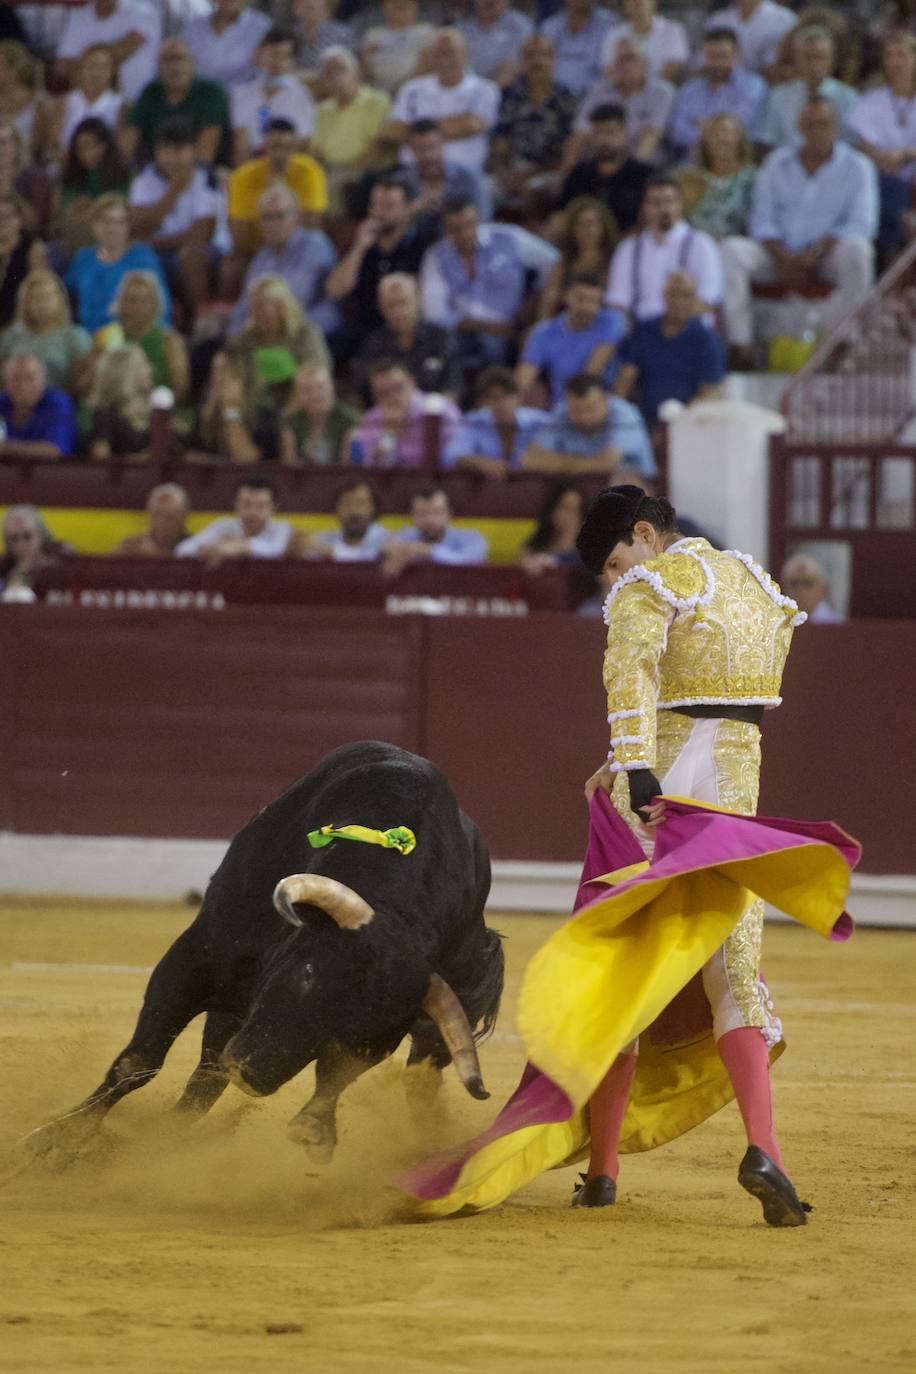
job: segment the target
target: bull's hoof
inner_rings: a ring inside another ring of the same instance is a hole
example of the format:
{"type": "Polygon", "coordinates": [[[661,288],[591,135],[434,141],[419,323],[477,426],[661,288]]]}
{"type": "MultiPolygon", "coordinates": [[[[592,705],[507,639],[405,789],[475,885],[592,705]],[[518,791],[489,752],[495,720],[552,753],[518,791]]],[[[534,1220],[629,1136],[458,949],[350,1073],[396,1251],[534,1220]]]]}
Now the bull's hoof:
{"type": "Polygon", "coordinates": [[[333,1157],[336,1145],[336,1131],[326,1120],[301,1113],[288,1124],[287,1136],[294,1143],[302,1146],[311,1162],[320,1165],[329,1164],[333,1157]]]}

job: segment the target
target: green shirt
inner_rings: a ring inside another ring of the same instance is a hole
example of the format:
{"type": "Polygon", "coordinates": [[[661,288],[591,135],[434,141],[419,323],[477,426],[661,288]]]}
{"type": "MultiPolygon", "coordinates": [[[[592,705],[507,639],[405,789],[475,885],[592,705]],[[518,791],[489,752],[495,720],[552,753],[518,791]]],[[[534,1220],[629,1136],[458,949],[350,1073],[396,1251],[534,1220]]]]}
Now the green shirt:
{"type": "Polygon", "coordinates": [[[284,423],[294,434],[297,456],[301,461],[318,465],[335,465],[348,462],[349,454],[342,452],[343,442],[348,432],[359,424],[361,417],[357,410],[336,400],[325,424],[324,442],[313,449],[310,438],[311,421],[307,411],[297,411],[286,413],[284,423]]]}
{"type": "Polygon", "coordinates": [[[224,132],[217,158],[219,162],[228,161],[228,140],[230,126],[228,101],[224,87],[217,82],[204,78],[194,78],[184,99],[176,105],[168,104],[161,80],[157,79],[147,84],[141,92],[130,113],[128,122],[139,130],[147,151],[151,156],[157,130],[166,118],[179,117],[189,121],[197,134],[207,127],[219,126],[224,132]]]}

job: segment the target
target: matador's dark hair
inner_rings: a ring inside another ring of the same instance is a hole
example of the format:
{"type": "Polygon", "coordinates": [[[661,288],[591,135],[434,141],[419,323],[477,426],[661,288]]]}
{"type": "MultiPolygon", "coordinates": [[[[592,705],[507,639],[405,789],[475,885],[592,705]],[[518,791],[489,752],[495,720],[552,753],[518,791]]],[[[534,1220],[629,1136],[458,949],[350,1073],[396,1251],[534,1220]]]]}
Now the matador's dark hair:
{"type": "Polygon", "coordinates": [[[594,501],[586,516],[577,539],[577,549],[584,565],[596,576],[600,574],[609,555],[617,543],[633,544],[634,526],[639,521],[646,521],[661,534],[675,533],[677,529],[677,515],[672,505],[665,498],[647,496],[642,489],[634,485],[621,485],[605,489],[594,501]]]}

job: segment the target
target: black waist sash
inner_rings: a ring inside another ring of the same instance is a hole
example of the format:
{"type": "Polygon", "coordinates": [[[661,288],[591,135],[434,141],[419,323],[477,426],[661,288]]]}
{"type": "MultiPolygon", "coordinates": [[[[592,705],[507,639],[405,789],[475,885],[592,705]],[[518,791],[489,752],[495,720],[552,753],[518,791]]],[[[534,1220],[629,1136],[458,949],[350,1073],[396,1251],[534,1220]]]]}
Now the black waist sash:
{"type": "Polygon", "coordinates": [[[740,721],[760,726],[765,708],[761,705],[717,704],[702,703],[668,708],[679,714],[694,718],[719,718],[740,721]]]}

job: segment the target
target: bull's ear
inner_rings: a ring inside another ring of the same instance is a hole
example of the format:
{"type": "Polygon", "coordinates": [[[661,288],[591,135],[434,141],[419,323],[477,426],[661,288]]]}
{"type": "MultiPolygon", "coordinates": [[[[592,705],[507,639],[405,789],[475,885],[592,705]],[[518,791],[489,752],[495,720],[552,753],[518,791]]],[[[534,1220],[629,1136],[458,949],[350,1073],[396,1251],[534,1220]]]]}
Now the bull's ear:
{"type": "Polygon", "coordinates": [[[295,902],[307,903],[321,909],[343,929],[356,930],[369,923],[375,914],[373,908],[353,890],[342,883],[319,874],[304,873],[286,876],[276,887],[273,896],[273,903],[278,913],[294,927],[299,927],[304,923],[292,907],[295,902]]]}
{"type": "Polygon", "coordinates": [[[432,973],[429,987],[422,1004],[423,1010],[437,1026],[455,1065],[458,1074],[469,1093],[478,1100],[485,1100],[490,1096],[483,1083],[477,1050],[468,1020],[460,1001],[449,985],[439,975],[432,973]]]}

